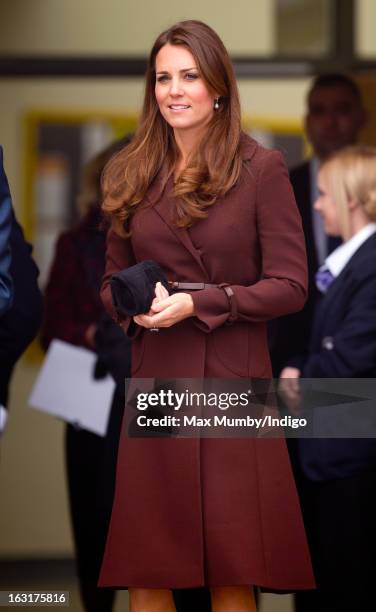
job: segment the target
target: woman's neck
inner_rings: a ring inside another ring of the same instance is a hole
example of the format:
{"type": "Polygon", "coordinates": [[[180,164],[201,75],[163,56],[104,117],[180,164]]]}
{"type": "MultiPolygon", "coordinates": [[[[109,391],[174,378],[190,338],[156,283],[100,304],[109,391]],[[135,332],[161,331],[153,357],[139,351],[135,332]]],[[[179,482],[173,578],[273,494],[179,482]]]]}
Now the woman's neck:
{"type": "Polygon", "coordinates": [[[183,129],[185,130],[174,129],[174,135],[175,139],[180,155],[176,170],[177,170],[179,175],[186,166],[191,155],[196,148],[203,136],[203,131],[202,127],[195,129],[183,129]]]}

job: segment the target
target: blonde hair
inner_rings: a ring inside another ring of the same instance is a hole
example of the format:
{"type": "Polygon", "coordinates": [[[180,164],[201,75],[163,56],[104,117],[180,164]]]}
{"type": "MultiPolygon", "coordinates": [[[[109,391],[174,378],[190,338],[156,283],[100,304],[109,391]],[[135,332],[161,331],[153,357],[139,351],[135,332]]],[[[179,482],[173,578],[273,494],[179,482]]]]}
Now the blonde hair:
{"type": "Polygon", "coordinates": [[[353,201],[360,205],[370,221],[376,221],[376,148],[362,145],[347,147],[334,154],[325,162],[321,168],[329,192],[337,207],[342,235],[347,238],[350,236],[350,214],[348,204],[353,201]]]}

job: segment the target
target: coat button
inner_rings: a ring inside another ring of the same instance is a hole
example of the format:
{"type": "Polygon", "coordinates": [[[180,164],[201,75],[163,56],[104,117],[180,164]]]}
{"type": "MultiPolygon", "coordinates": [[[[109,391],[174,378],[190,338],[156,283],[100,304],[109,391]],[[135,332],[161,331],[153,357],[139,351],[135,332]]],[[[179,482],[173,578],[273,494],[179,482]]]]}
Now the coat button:
{"type": "Polygon", "coordinates": [[[327,336],[323,338],[322,343],[322,347],[327,350],[333,350],[334,346],[334,344],[333,337],[329,336],[327,336]]]}

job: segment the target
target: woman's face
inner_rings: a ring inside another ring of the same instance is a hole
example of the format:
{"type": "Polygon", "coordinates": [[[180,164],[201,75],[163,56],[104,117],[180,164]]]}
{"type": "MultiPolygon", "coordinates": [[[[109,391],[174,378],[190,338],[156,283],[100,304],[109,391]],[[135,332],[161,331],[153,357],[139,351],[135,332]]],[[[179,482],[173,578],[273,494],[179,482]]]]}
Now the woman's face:
{"type": "Polygon", "coordinates": [[[207,126],[213,115],[214,96],[210,94],[207,86],[199,72],[197,65],[193,56],[186,47],[167,44],[161,48],[156,57],[156,74],[155,95],[161,114],[171,127],[175,130],[181,131],[198,130],[207,126]]]}
{"type": "Polygon", "coordinates": [[[319,212],[323,219],[324,223],[325,232],[330,235],[336,236],[341,235],[340,220],[339,222],[338,210],[336,204],[329,193],[324,173],[321,170],[318,175],[318,184],[319,196],[314,205],[315,210],[319,212]]]}

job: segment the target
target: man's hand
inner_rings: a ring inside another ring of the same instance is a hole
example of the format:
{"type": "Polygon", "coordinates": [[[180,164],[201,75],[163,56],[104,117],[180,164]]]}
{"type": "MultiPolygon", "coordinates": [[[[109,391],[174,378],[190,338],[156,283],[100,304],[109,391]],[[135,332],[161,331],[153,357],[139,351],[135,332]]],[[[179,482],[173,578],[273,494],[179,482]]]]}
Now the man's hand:
{"type": "Polygon", "coordinates": [[[278,387],[278,392],[287,405],[292,414],[297,415],[300,413],[301,405],[301,401],[300,384],[299,379],[301,375],[301,371],[299,369],[292,367],[286,367],[281,371],[278,387]]]}

